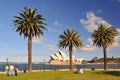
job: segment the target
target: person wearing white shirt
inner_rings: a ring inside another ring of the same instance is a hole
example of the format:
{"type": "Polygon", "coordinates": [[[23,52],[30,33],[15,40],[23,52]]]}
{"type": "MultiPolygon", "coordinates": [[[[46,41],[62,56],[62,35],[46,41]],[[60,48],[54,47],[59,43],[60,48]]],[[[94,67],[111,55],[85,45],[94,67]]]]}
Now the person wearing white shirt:
{"type": "Polygon", "coordinates": [[[14,68],[15,67],[11,64],[9,68],[10,70],[10,76],[13,76],[14,68]]]}

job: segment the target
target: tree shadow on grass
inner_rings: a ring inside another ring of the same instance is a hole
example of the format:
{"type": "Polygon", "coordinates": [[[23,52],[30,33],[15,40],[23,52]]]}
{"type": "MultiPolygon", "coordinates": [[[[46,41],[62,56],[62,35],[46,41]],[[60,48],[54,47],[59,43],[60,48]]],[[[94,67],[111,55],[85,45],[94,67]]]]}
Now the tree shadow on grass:
{"type": "Polygon", "coordinates": [[[99,72],[96,72],[96,74],[100,74],[111,75],[116,76],[120,76],[120,71],[103,71],[99,72]]]}

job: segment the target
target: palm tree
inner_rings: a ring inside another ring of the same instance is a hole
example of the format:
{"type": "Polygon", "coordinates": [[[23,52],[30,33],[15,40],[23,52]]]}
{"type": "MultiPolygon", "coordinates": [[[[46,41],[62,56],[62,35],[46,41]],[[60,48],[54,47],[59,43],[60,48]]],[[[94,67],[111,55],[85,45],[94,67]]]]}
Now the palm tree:
{"type": "Polygon", "coordinates": [[[60,38],[59,43],[59,48],[67,48],[68,46],[69,50],[69,54],[70,58],[69,56],[70,64],[70,70],[74,69],[73,68],[73,63],[72,59],[73,61],[72,56],[73,47],[78,48],[82,47],[83,45],[82,41],[81,40],[80,41],[81,37],[78,32],[75,32],[72,28],[68,28],[66,32],[64,30],[63,34],[60,34],[59,37],[60,38]]]}
{"type": "Polygon", "coordinates": [[[42,21],[46,20],[41,16],[43,15],[38,14],[37,9],[34,9],[25,7],[23,12],[22,10],[19,14],[19,16],[14,16],[15,20],[13,20],[14,26],[15,24],[16,32],[19,32],[19,35],[23,35],[25,37],[23,38],[28,38],[28,72],[31,72],[32,70],[32,39],[33,37],[37,37],[37,38],[41,36],[39,35],[43,35],[43,30],[46,30],[45,25],[47,24],[42,21]]]}
{"type": "Polygon", "coordinates": [[[103,47],[104,59],[104,70],[107,70],[108,69],[107,62],[107,52],[106,51],[107,47],[113,44],[114,41],[115,43],[115,39],[114,39],[116,35],[117,37],[118,32],[117,31],[114,27],[108,27],[108,25],[104,24],[101,23],[98,28],[97,30],[94,30],[91,36],[93,41],[93,45],[95,45],[99,47],[103,47]]]}

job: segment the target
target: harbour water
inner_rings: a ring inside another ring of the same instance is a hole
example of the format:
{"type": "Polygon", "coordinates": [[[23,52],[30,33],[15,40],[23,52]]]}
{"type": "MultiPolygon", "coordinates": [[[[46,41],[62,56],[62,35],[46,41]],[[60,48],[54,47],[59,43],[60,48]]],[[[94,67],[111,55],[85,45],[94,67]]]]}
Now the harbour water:
{"type": "MultiPolygon", "coordinates": [[[[42,64],[32,64],[33,71],[34,70],[54,70],[65,69],[69,69],[69,65],[54,65],[48,64],[44,64],[40,63],[42,64]]],[[[104,65],[102,64],[78,64],[80,65],[75,65],[74,68],[78,68],[91,69],[91,68],[98,69],[103,69],[104,67],[104,65]]],[[[18,67],[19,70],[25,70],[26,69],[27,71],[28,64],[13,64],[13,65],[18,67]]],[[[108,64],[108,68],[111,69],[120,69],[120,63],[115,63],[117,64],[108,64]]],[[[0,64],[0,71],[5,71],[5,65],[7,64],[0,64]]]]}

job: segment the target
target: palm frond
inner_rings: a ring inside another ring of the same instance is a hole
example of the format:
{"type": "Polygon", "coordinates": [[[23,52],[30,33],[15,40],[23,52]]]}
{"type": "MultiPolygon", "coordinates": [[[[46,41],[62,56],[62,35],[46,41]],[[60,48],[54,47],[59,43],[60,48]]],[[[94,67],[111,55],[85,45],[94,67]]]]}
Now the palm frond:
{"type": "Polygon", "coordinates": [[[28,34],[30,34],[34,37],[35,35],[36,37],[40,35],[43,35],[43,30],[47,30],[45,26],[46,26],[46,23],[43,21],[45,20],[42,16],[42,15],[37,13],[37,9],[35,9],[24,7],[24,11],[21,11],[19,14],[18,12],[19,16],[14,16],[14,18],[13,22],[16,28],[16,32],[19,32],[21,36],[21,33],[26,39],[28,36],[28,34]]]}
{"type": "Polygon", "coordinates": [[[93,43],[93,45],[95,45],[99,47],[102,47],[104,43],[105,46],[106,44],[106,48],[107,47],[112,44],[115,40],[116,39],[114,39],[117,34],[118,36],[118,34],[117,30],[113,27],[106,27],[108,26],[104,24],[100,24],[100,25],[97,30],[94,30],[91,36],[93,43]]]}
{"type": "Polygon", "coordinates": [[[59,47],[62,48],[66,48],[71,46],[75,46],[76,48],[79,47],[79,48],[83,46],[83,44],[81,40],[80,41],[81,37],[78,32],[75,32],[72,28],[68,28],[67,30],[62,33],[64,34],[60,34],[59,37],[60,38],[59,43],[59,47]]]}

